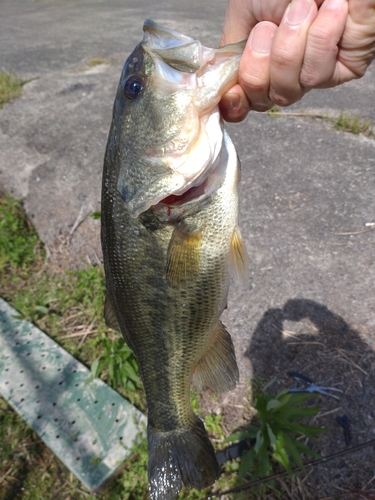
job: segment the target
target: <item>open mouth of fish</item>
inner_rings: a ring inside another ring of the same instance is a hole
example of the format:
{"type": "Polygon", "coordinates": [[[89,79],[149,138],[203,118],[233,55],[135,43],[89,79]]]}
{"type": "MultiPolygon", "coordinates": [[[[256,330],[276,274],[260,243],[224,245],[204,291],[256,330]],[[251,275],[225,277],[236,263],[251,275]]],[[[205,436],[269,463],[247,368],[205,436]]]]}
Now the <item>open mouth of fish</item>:
{"type": "Polygon", "coordinates": [[[170,194],[160,200],[153,208],[161,215],[160,210],[166,214],[162,218],[166,217],[167,220],[171,215],[173,219],[173,210],[176,210],[175,214],[178,216],[181,210],[185,211],[186,208],[189,212],[195,206],[199,205],[209,198],[213,194],[218,191],[225,182],[229,169],[230,173],[236,167],[238,159],[235,151],[231,142],[228,143],[228,134],[224,131],[220,150],[218,155],[212,165],[208,167],[202,175],[192,184],[188,185],[184,191],[170,194]]]}
{"type": "Polygon", "coordinates": [[[158,202],[171,207],[180,207],[190,202],[207,197],[220,187],[225,175],[225,170],[223,167],[223,163],[220,155],[215,163],[203,177],[198,184],[186,188],[186,190],[179,194],[170,194],[158,202]]]}
{"type": "Polygon", "coordinates": [[[201,185],[193,187],[189,189],[184,193],[180,195],[170,195],[159,202],[169,206],[180,206],[195,199],[200,197],[205,194],[205,189],[208,182],[206,179],[201,185]]]}

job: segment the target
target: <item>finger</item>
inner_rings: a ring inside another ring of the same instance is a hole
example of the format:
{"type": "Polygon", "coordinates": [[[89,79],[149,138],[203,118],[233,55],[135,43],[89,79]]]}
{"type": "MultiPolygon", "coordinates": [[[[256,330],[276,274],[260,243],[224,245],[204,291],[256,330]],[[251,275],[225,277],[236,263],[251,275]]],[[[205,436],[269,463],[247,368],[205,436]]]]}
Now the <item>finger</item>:
{"type": "Polygon", "coordinates": [[[276,33],[272,47],[270,65],[270,98],[276,104],[283,106],[287,106],[301,99],[307,90],[300,85],[300,74],[303,62],[308,30],[317,15],[317,8],[316,3],[312,0],[292,0],[286,11],[282,21],[276,33]]]}
{"type": "MultiPolygon", "coordinates": [[[[248,37],[252,29],[258,22],[269,21],[279,25],[290,0],[269,0],[263,1],[255,0],[229,0],[227,7],[222,37],[220,45],[237,42],[248,37]]],[[[324,0],[315,0],[317,4],[324,0]]]]}
{"type": "Polygon", "coordinates": [[[339,43],[338,63],[335,69],[335,74],[333,81],[338,80],[338,83],[343,83],[357,78],[361,78],[365,73],[367,68],[375,58],[375,0],[349,0],[348,7],[349,11],[347,20],[343,35],[339,43]]]}
{"type": "Polygon", "coordinates": [[[247,39],[251,30],[257,21],[247,0],[229,0],[228,2],[224,24],[222,37],[220,42],[220,46],[237,42],[244,39],[247,39]]]}
{"type": "MultiPolygon", "coordinates": [[[[284,13],[291,0],[268,0],[264,1],[244,0],[228,0],[224,25],[220,46],[227,44],[236,42],[247,38],[252,29],[258,22],[269,21],[279,25],[283,17],[284,13]]],[[[322,4],[324,0],[314,0],[318,7],[322,4]]]]}
{"type": "Polygon", "coordinates": [[[270,57],[272,44],[278,27],[274,23],[268,22],[261,22],[256,25],[251,33],[241,59],[239,71],[239,84],[244,90],[250,102],[251,109],[258,111],[264,111],[272,107],[273,103],[269,97],[270,75],[270,57]]]}
{"type": "Polygon", "coordinates": [[[221,100],[219,105],[221,114],[224,120],[231,122],[238,122],[244,120],[251,109],[249,101],[243,89],[237,84],[225,94],[223,96],[221,100]]]}
{"type": "Polygon", "coordinates": [[[300,76],[300,84],[305,87],[314,88],[335,86],[340,83],[340,67],[337,59],[338,49],[338,45],[344,31],[348,13],[348,5],[347,0],[325,0],[320,9],[308,32],[306,46],[305,55],[300,76]]]}
{"type": "Polygon", "coordinates": [[[273,102],[268,98],[269,88],[269,67],[270,53],[273,39],[277,29],[275,24],[268,22],[261,22],[255,26],[251,33],[247,43],[240,63],[238,80],[240,87],[236,86],[223,96],[220,104],[220,108],[223,116],[226,121],[240,121],[244,119],[248,112],[252,109],[259,111],[264,111],[273,107],[273,102]]]}

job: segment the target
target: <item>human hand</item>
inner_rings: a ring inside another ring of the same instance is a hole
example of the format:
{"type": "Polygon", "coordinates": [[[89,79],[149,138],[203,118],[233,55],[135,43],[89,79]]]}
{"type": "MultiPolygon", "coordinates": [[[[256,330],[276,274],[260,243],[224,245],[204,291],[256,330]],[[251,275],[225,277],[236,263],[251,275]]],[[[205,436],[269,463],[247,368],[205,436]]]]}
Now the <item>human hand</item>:
{"type": "Polygon", "coordinates": [[[240,65],[239,74],[239,84],[228,91],[223,97],[220,105],[223,116],[227,121],[239,121],[245,118],[250,109],[261,111],[267,110],[275,104],[287,106],[301,99],[306,92],[313,88],[325,88],[332,87],[363,76],[368,66],[375,57],[375,0],[291,0],[265,0],[261,2],[253,0],[229,0],[222,40],[222,44],[231,43],[249,37],[240,65]]]}

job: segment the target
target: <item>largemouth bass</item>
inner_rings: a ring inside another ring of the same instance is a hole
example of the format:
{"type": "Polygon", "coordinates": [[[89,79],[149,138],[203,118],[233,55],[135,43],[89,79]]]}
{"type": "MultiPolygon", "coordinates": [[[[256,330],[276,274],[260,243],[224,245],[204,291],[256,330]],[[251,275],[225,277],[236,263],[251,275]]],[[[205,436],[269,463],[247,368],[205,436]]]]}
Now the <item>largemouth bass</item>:
{"type": "Polygon", "coordinates": [[[102,196],[102,239],[107,291],[105,318],[109,326],[120,331],[136,356],[147,399],[149,460],[148,469],[150,497],[154,500],[174,499],[183,485],[200,489],[212,484],[220,474],[215,454],[202,422],[192,411],[189,398],[192,375],[200,387],[207,386],[219,393],[235,388],[238,371],[231,337],[219,319],[226,305],[230,274],[239,277],[246,275],[247,256],[238,227],[238,199],[239,165],[236,151],[221,122],[218,106],[221,97],[236,81],[243,43],[214,49],[202,46],[200,42],[146,20],[143,39],[126,61],[118,86],[104,164],[102,196]]]}

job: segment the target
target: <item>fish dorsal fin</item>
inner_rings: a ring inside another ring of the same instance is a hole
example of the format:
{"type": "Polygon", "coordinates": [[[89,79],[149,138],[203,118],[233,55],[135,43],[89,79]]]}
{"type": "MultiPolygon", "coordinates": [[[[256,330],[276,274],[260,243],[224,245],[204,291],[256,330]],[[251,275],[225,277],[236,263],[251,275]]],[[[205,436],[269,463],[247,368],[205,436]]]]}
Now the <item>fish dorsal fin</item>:
{"type": "Polygon", "coordinates": [[[238,227],[236,227],[233,232],[230,245],[230,252],[229,256],[230,268],[230,273],[233,278],[244,285],[247,283],[249,272],[249,259],[246,248],[243,241],[240,231],[238,227]]]}
{"type": "Polygon", "coordinates": [[[167,266],[166,275],[168,282],[172,285],[177,285],[195,279],[198,273],[200,266],[202,231],[193,232],[188,230],[182,222],[175,227],[169,245],[167,255],[167,266]]]}
{"type": "Polygon", "coordinates": [[[219,394],[229,391],[234,389],[239,378],[239,373],[236,360],[233,343],[230,335],[220,320],[212,336],[212,340],[206,350],[196,367],[192,378],[199,388],[209,387],[219,394]]]}
{"type": "Polygon", "coordinates": [[[112,302],[109,297],[107,292],[104,307],[104,316],[105,322],[108,327],[121,333],[121,332],[117,318],[115,312],[112,302]]]}

